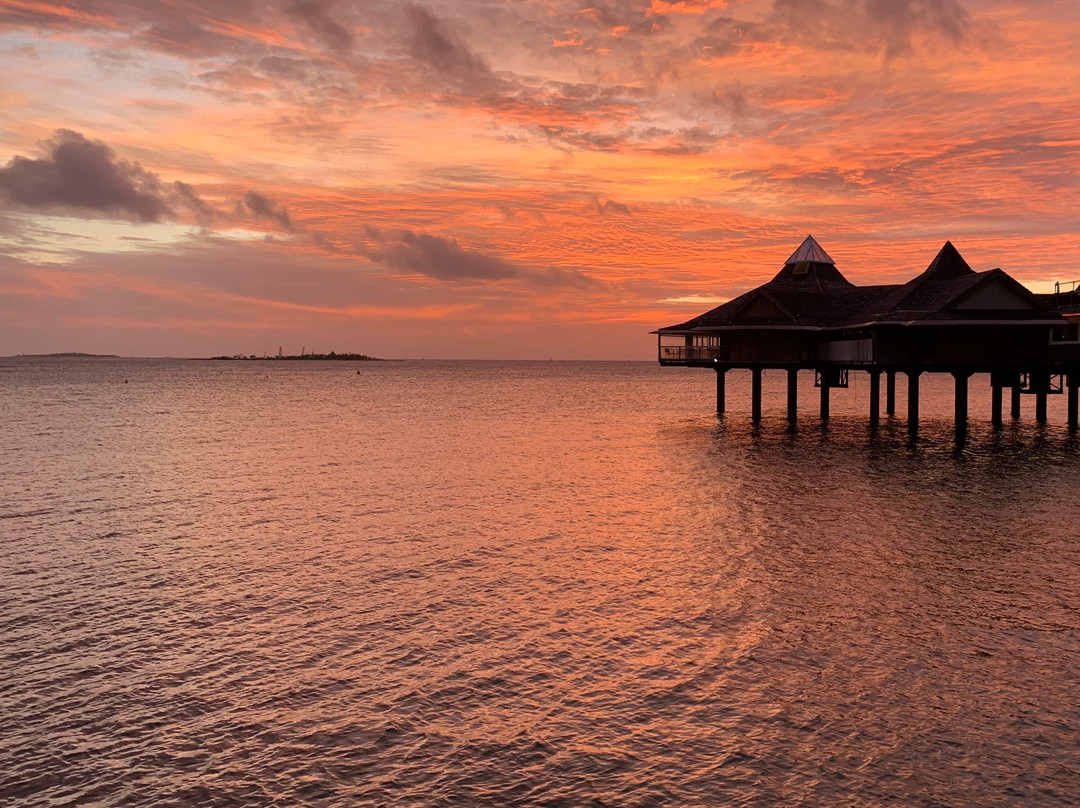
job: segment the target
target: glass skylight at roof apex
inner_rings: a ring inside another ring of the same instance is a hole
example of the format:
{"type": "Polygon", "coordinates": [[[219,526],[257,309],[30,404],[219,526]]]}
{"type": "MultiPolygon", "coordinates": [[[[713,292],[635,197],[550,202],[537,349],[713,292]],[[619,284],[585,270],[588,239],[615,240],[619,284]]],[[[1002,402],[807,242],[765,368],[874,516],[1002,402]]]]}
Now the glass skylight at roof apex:
{"type": "Polygon", "coordinates": [[[817,263],[835,265],[833,260],[811,235],[808,235],[800,246],[789,258],[784,266],[803,263],[817,263]]]}

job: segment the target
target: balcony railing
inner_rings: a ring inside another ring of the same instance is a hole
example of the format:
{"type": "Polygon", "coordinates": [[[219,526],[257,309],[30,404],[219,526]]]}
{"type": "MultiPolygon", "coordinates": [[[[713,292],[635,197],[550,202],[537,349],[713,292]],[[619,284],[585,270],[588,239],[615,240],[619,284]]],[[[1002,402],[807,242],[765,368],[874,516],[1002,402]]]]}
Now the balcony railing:
{"type": "Polygon", "coordinates": [[[664,363],[710,362],[716,359],[723,358],[721,353],[725,350],[718,346],[660,346],[659,362],[664,363]]]}

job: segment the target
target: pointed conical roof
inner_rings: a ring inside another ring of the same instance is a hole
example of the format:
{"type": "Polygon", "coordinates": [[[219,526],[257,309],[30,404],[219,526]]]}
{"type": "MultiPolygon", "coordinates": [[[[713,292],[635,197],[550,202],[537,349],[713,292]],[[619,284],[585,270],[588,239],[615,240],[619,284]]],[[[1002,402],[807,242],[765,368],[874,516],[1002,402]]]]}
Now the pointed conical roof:
{"type": "Polygon", "coordinates": [[[785,263],[785,266],[792,265],[802,262],[819,263],[823,264],[836,265],[833,260],[813,237],[809,234],[800,246],[789,258],[785,263]]]}
{"type": "Polygon", "coordinates": [[[960,254],[951,241],[946,241],[932,262],[920,277],[933,277],[939,279],[954,279],[975,273],[960,254]]]}
{"type": "Polygon", "coordinates": [[[925,271],[900,287],[884,301],[884,310],[900,310],[905,311],[936,310],[968,284],[974,282],[977,274],[967,263],[950,241],[946,241],[925,271]]]}

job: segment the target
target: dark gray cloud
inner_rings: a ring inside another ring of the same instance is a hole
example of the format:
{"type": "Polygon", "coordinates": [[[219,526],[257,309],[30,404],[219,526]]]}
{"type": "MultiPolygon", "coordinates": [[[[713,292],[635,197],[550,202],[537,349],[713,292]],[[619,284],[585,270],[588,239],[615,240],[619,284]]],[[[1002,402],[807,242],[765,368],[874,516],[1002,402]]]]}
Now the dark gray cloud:
{"type": "Polygon", "coordinates": [[[614,214],[631,215],[631,209],[626,205],[610,199],[601,202],[598,197],[593,197],[593,204],[597,212],[602,215],[614,214]]]}
{"type": "Polygon", "coordinates": [[[674,132],[664,133],[664,144],[651,149],[654,153],[672,155],[692,155],[706,153],[720,139],[720,135],[710,126],[704,125],[683,128],[674,132]]]}
{"type": "Polygon", "coordinates": [[[189,17],[169,17],[153,20],[149,25],[133,33],[133,40],[143,47],[152,50],[190,57],[201,58],[212,57],[229,48],[232,43],[232,38],[206,29],[189,17]]]}
{"type": "Polygon", "coordinates": [[[289,231],[293,230],[293,224],[289,212],[282,206],[278,206],[266,196],[256,191],[248,191],[242,201],[242,206],[256,218],[268,220],[275,223],[283,229],[289,231]]]}
{"type": "Polygon", "coordinates": [[[551,17],[552,22],[564,28],[592,29],[598,32],[609,33],[615,29],[620,29],[632,37],[647,37],[670,31],[673,26],[667,14],[653,12],[650,3],[639,0],[597,0],[597,2],[573,6],[571,10],[551,17]]]}
{"type": "Polygon", "coordinates": [[[595,151],[618,151],[628,146],[630,142],[624,134],[618,134],[607,132],[599,132],[568,126],[543,124],[535,127],[536,131],[544,135],[552,145],[576,150],[595,151]]]}
{"type": "MultiPolygon", "coordinates": [[[[70,130],[57,130],[50,139],[41,143],[46,155],[38,160],[16,155],[0,172],[0,194],[13,207],[35,210],[68,210],[81,213],[102,214],[145,222],[158,221],[174,212],[168,200],[170,191],[157,176],[135,163],[122,159],[104,142],[89,140],[81,134],[70,130]]],[[[195,197],[189,186],[184,185],[182,193],[195,197]]]]}
{"type": "MultiPolygon", "coordinates": [[[[710,21],[705,27],[704,33],[691,42],[696,55],[706,59],[717,59],[732,55],[749,46],[769,40],[771,36],[770,32],[761,25],[728,17],[720,17],[710,21]]],[[[778,0],[779,4],[785,0],[778,0]]]]}
{"type": "Polygon", "coordinates": [[[402,272],[416,273],[442,280],[493,280],[518,277],[523,273],[522,267],[500,258],[477,251],[463,248],[455,239],[407,230],[390,231],[369,227],[366,231],[377,245],[361,250],[368,258],[402,272]]]}
{"type": "Polygon", "coordinates": [[[744,116],[749,110],[749,103],[744,91],[737,89],[729,89],[725,90],[713,89],[707,92],[696,94],[694,99],[698,106],[719,110],[736,117],[744,116]]]}
{"type": "Polygon", "coordinates": [[[258,191],[248,191],[237,204],[233,214],[218,209],[201,198],[193,185],[179,181],[168,182],[134,162],[121,158],[105,143],[70,130],[57,130],[52,137],[41,144],[45,155],[38,160],[18,155],[0,170],[0,203],[12,209],[39,212],[58,212],[93,218],[117,218],[147,223],[192,216],[198,224],[208,227],[217,222],[249,216],[268,221],[284,230],[293,232],[296,228],[286,208],[258,191]]]}
{"type": "Polygon", "coordinates": [[[314,68],[313,60],[280,55],[265,56],[257,61],[257,66],[260,72],[267,76],[279,79],[301,83],[308,83],[314,68]]]}
{"type": "Polygon", "coordinates": [[[197,222],[207,227],[221,215],[218,211],[199,197],[192,186],[180,181],[176,181],[171,184],[173,192],[183,205],[193,213],[197,222]]]}
{"type": "Polygon", "coordinates": [[[488,253],[463,247],[453,238],[405,229],[391,230],[368,226],[366,232],[368,243],[357,247],[358,252],[373,261],[403,273],[418,274],[443,281],[490,281],[513,280],[537,287],[550,287],[594,289],[603,285],[578,269],[552,266],[539,268],[527,267],[488,253]]]}
{"type": "Polygon", "coordinates": [[[822,0],[774,0],[774,16],[785,24],[795,38],[818,47],[833,47],[856,50],[883,49],[887,61],[913,52],[913,38],[919,34],[939,37],[953,44],[959,44],[967,38],[972,26],[972,18],[959,0],[845,0],[836,4],[822,0]]]}
{"type": "Polygon", "coordinates": [[[469,93],[477,93],[496,89],[500,83],[485,60],[469,48],[467,44],[453,33],[441,19],[437,17],[428,9],[422,6],[411,4],[406,7],[406,13],[413,29],[410,45],[412,57],[420,62],[428,65],[444,78],[451,80],[469,93]]]}
{"type": "Polygon", "coordinates": [[[285,13],[301,21],[319,40],[333,51],[342,52],[350,50],[354,43],[354,37],[351,31],[331,17],[327,12],[323,4],[309,0],[297,0],[285,7],[285,13]]]}
{"type": "Polygon", "coordinates": [[[710,125],[701,124],[674,130],[655,126],[637,127],[627,126],[599,131],[559,125],[539,125],[531,128],[546,137],[552,146],[572,151],[620,152],[627,151],[666,155],[693,155],[706,153],[724,136],[710,125]]]}
{"type": "Polygon", "coordinates": [[[971,23],[971,16],[958,0],[864,0],[867,15],[887,31],[897,33],[897,38],[889,41],[890,47],[910,50],[910,38],[913,31],[923,29],[935,32],[955,43],[960,42],[968,33],[971,23]]]}
{"type": "Polygon", "coordinates": [[[577,269],[551,266],[531,273],[527,279],[534,285],[540,287],[552,287],[569,288],[585,290],[595,290],[604,288],[605,284],[577,269]]]}

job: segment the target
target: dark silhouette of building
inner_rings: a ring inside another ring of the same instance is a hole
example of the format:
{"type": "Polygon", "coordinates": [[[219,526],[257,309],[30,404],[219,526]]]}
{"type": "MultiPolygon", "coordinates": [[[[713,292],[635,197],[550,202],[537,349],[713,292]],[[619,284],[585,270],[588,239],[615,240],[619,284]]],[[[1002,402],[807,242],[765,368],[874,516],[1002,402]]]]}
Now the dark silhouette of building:
{"type": "Polygon", "coordinates": [[[717,411],[725,410],[725,372],[736,367],[752,370],[752,418],[761,419],[761,374],[764,369],[785,369],[788,374],[788,416],[796,418],[798,371],[814,370],[822,417],[829,417],[829,389],[847,386],[850,371],[867,371],[870,379],[870,423],[879,421],[880,376],[886,376],[886,412],[895,414],[895,374],[902,371],[908,378],[908,422],[913,435],[918,427],[919,375],[929,372],[951,373],[955,378],[957,435],[966,432],[968,379],[975,373],[989,373],[992,387],[992,423],[1002,424],[1002,390],[1011,389],[1012,417],[1019,417],[1021,394],[1036,396],[1036,419],[1045,422],[1047,395],[1068,391],[1068,426],[1077,429],[1080,375],[1080,290],[1073,288],[1047,295],[1036,295],[1000,269],[974,272],[951,243],[946,242],[926,270],[903,285],[856,286],[848,281],[813,237],[809,235],[771,281],[686,322],[657,330],[660,364],[713,368],[717,375],[717,411]]]}

